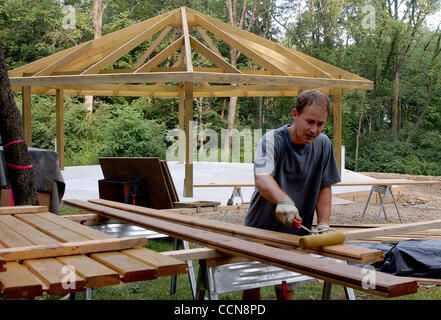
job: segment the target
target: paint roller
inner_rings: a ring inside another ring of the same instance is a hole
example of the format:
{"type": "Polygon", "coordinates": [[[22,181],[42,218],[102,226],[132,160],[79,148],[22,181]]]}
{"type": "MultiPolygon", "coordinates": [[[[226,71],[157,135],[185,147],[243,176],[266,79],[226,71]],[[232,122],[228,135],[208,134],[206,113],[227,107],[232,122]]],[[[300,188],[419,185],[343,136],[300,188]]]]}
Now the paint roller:
{"type": "Polygon", "coordinates": [[[299,242],[299,246],[304,249],[309,249],[326,246],[333,245],[342,244],[345,240],[345,236],[342,232],[338,232],[333,229],[327,229],[319,231],[313,231],[307,228],[300,223],[302,222],[294,218],[294,226],[298,229],[302,228],[311,234],[309,235],[300,237],[299,242]],[[326,232],[328,233],[321,233],[326,232]]]}

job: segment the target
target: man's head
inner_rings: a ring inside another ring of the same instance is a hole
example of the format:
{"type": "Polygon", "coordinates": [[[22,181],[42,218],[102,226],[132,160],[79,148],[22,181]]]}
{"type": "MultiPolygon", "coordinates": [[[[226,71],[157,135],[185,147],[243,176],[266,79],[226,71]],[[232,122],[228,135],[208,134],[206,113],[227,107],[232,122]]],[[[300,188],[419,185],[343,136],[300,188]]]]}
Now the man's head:
{"type": "Polygon", "coordinates": [[[329,114],[329,98],[324,94],[315,90],[305,90],[299,94],[295,108],[292,111],[292,115],[294,120],[294,124],[291,128],[291,137],[294,143],[303,144],[308,144],[314,141],[317,136],[323,131],[325,123],[329,114]]]}

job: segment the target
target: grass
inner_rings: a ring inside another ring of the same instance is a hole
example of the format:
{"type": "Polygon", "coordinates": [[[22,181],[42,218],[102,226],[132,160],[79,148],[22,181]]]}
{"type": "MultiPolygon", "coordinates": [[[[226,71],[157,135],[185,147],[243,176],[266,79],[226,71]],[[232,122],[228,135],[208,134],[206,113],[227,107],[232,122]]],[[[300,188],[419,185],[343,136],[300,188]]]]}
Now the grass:
{"type": "MultiPolygon", "coordinates": [[[[177,281],[176,294],[170,295],[171,278],[170,276],[158,278],[157,280],[146,281],[99,288],[93,290],[92,295],[92,300],[193,300],[188,275],[177,275],[177,281]]],[[[323,282],[318,280],[313,280],[305,283],[303,286],[296,290],[296,298],[299,300],[320,300],[322,295],[323,282]]],[[[441,286],[421,286],[415,294],[392,298],[389,300],[441,300],[441,286]]],[[[159,252],[168,251],[173,250],[173,242],[169,240],[159,239],[150,239],[146,248],[159,252]]],[[[357,300],[384,300],[385,298],[358,290],[354,290],[355,295],[357,300]]],[[[333,285],[331,296],[331,300],[345,300],[344,288],[339,285],[333,285]]],[[[241,292],[237,291],[217,295],[219,300],[241,300],[241,292]]],[[[262,287],[262,299],[267,300],[275,300],[275,296],[274,287],[262,287]]],[[[60,211],[61,215],[88,213],[77,209],[66,206],[61,206],[60,211]]],[[[76,299],[81,300],[85,300],[85,292],[76,293],[76,299]]],[[[197,279],[199,267],[197,261],[193,261],[193,266],[195,270],[195,275],[197,279]]],[[[49,296],[45,299],[56,299],[61,298],[56,296],[49,296]]]]}

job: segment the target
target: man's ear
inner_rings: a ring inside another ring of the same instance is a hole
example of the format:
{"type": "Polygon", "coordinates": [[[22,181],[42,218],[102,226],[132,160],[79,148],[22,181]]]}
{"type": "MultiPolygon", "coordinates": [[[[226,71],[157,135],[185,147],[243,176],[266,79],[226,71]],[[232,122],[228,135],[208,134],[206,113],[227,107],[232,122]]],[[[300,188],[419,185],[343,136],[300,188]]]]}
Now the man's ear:
{"type": "Polygon", "coordinates": [[[298,112],[296,108],[293,108],[292,111],[292,116],[294,121],[295,121],[297,116],[298,116],[298,112]]]}

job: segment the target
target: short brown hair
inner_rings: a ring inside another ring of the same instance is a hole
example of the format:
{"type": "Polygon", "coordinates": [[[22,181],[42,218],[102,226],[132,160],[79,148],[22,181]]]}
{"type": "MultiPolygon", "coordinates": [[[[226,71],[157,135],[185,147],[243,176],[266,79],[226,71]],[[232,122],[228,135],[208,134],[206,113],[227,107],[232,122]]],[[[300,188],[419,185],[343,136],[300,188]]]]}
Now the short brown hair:
{"type": "Polygon", "coordinates": [[[328,114],[329,116],[330,108],[330,104],[328,96],[323,93],[316,90],[304,90],[298,95],[296,103],[295,109],[297,109],[298,113],[301,114],[304,108],[309,106],[313,104],[326,108],[328,114]]]}

